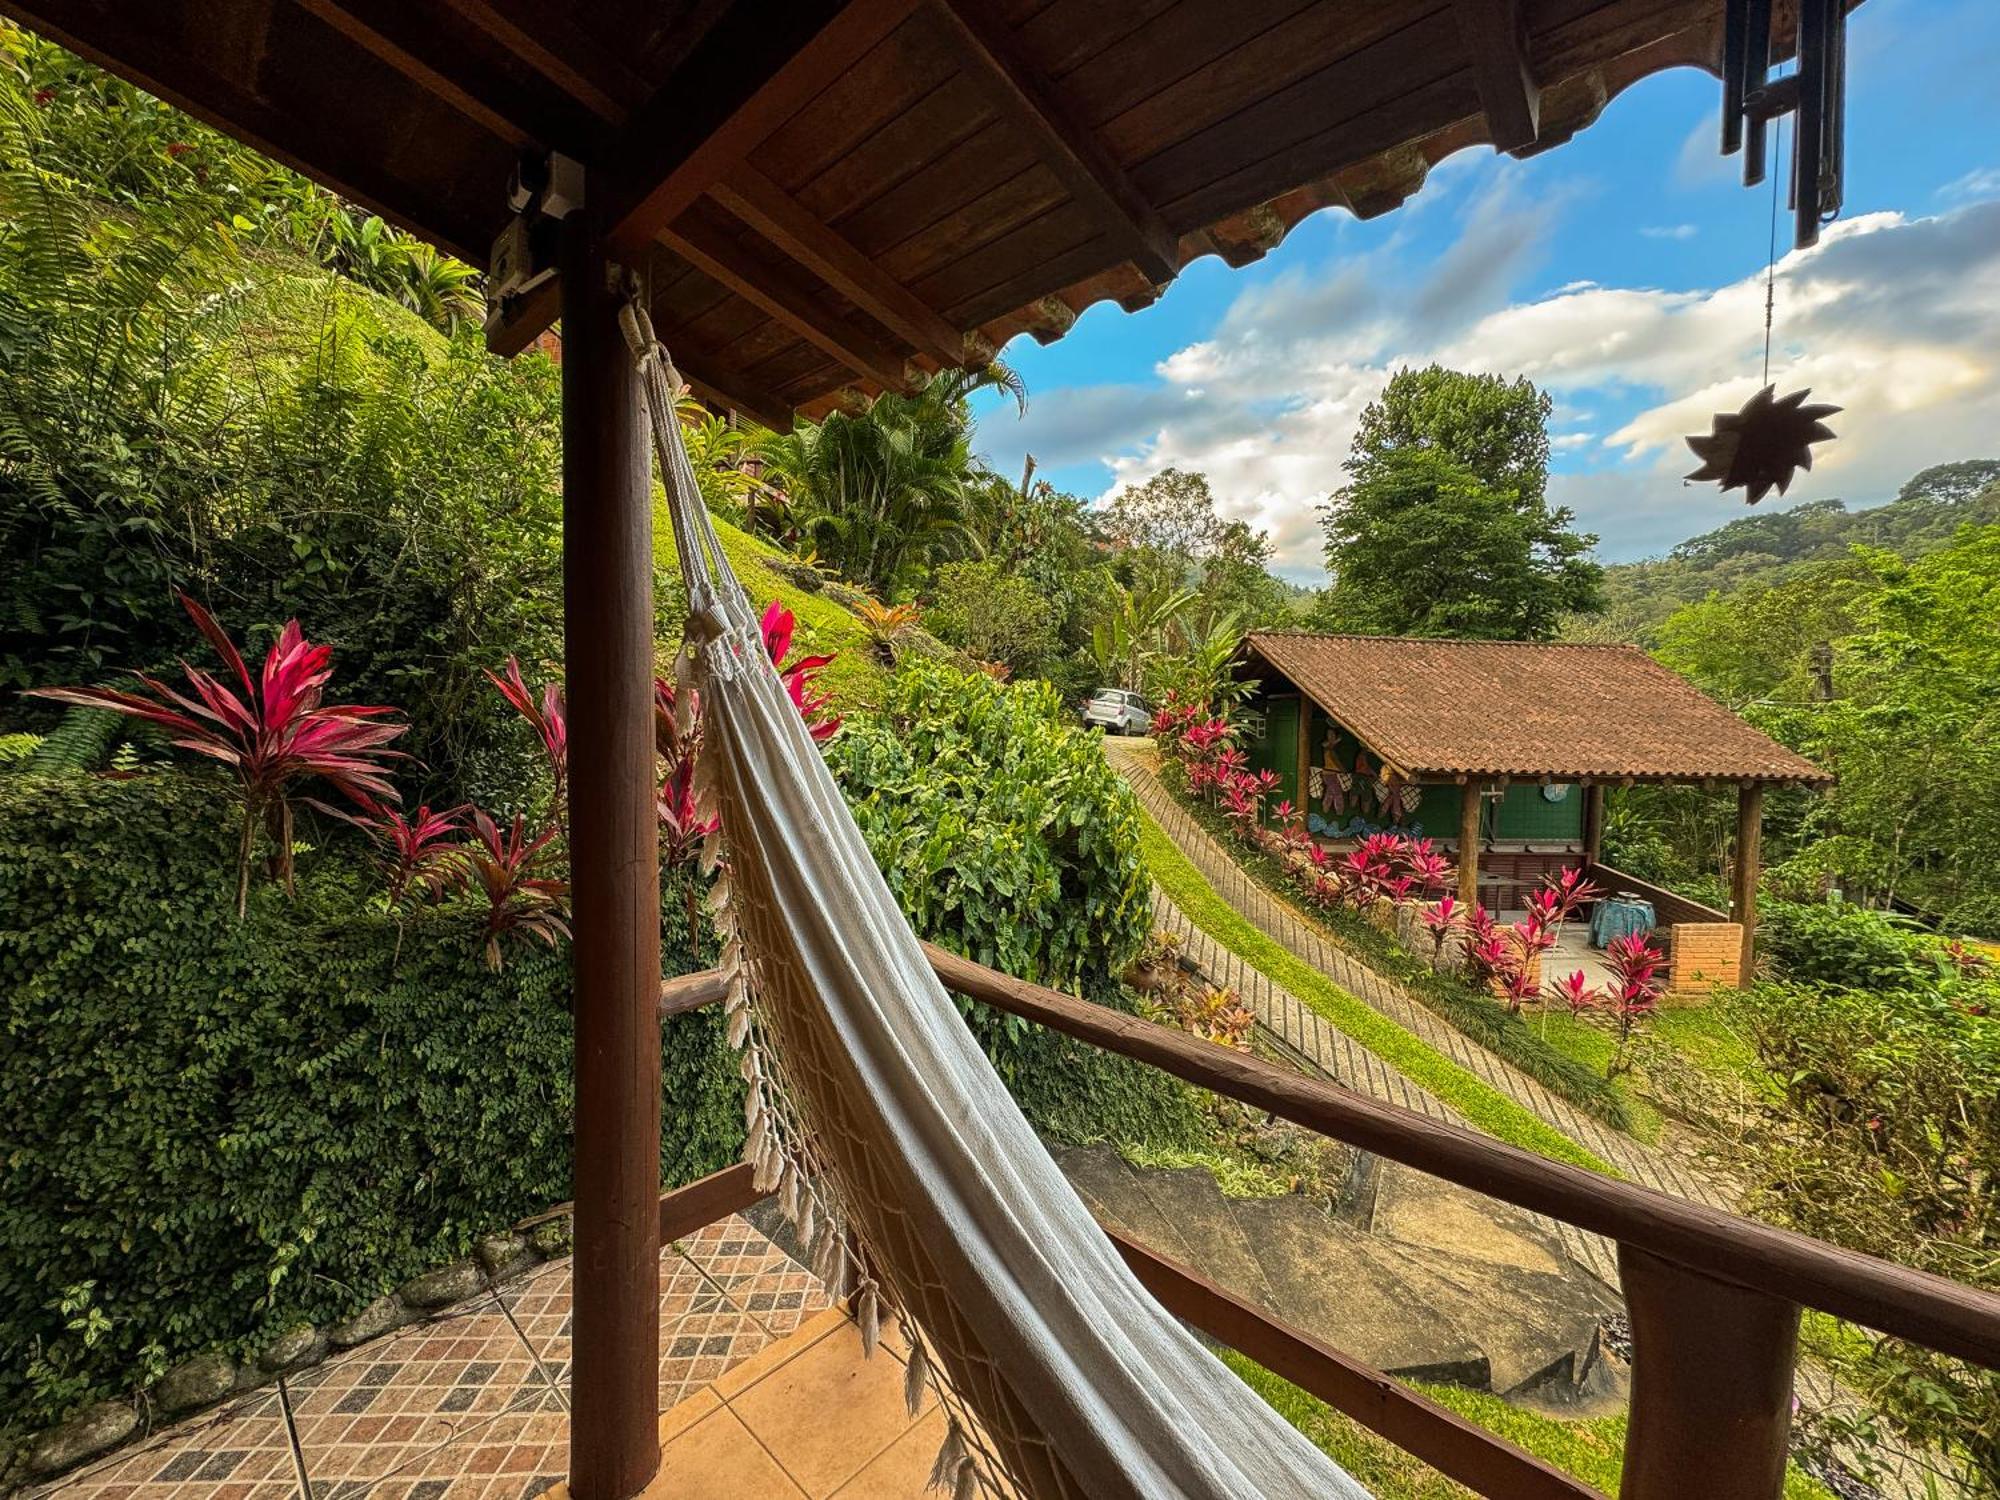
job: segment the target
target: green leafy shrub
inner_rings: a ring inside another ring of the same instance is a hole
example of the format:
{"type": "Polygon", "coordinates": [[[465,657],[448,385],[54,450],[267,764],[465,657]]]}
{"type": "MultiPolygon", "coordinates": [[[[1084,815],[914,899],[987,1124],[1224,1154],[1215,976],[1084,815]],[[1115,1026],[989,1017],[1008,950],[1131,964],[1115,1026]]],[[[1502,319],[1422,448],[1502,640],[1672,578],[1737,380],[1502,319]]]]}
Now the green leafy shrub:
{"type": "Polygon", "coordinates": [[[1856,989],[1895,989],[1936,976],[1937,968],[1929,953],[1940,945],[1909,922],[1892,914],[1837,901],[1818,903],[1773,901],[1761,913],[1757,940],[1765,961],[1789,979],[1805,984],[1850,986],[1856,989]]]}
{"type": "MultiPolygon", "coordinates": [[[[430,912],[397,924],[375,910],[372,886],[340,852],[300,857],[298,904],[260,884],[239,924],[230,883],[236,831],[215,786],[175,774],[118,780],[0,776],[0,1110],[9,1138],[0,1207],[0,1391],[0,1418],[37,1426],[79,1401],[124,1388],[149,1359],[155,1368],[211,1346],[248,1350],[300,1323],[340,1319],[407,1277],[466,1253],[475,1238],[569,1196],[572,1064],[568,953],[519,950],[500,975],[481,964],[476,916],[430,912]],[[87,1283],[88,1314],[77,1314],[75,1289],[87,1283]]],[[[663,1050],[665,1178],[678,1183],[729,1163],[741,1140],[738,1087],[714,1012],[668,1022],[663,1050]]],[[[661,905],[668,972],[712,961],[706,938],[691,943],[679,891],[661,905]]]]}
{"type": "MultiPolygon", "coordinates": [[[[1745,1174],[1758,1186],[1751,1202],[1760,1213],[1817,1237],[1977,1285],[2000,1286],[2000,1110],[2000,985],[1989,966],[1926,965],[1923,976],[1876,988],[1772,982],[1755,985],[1727,1002],[1769,1076],[1764,1129],[1743,1151],[1745,1174]]],[[[1897,1428],[1965,1463],[1967,1494],[2000,1495],[2000,1375],[1885,1338],[1844,1360],[1844,1373],[1897,1428]]],[[[1839,932],[1871,931],[1864,924],[1844,919],[1839,932]]]]}
{"type": "MultiPolygon", "coordinates": [[[[919,935],[993,968],[1111,1005],[1128,1006],[1117,979],[1151,931],[1150,889],[1138,852],[1137,810],[1130,793],[1089,736],[1073,727],[1046,683],[1007,684],[918,658],[889,678],[881,712],[853,719],[828,747],[828,757],[878,865],[919,935]]],[[[1201,1132],[1185,1090],[1166,1076],[969,1001],[960,1008],[1036,1126],[1060,1139],[1188,1143],[1201,1132]]]]}

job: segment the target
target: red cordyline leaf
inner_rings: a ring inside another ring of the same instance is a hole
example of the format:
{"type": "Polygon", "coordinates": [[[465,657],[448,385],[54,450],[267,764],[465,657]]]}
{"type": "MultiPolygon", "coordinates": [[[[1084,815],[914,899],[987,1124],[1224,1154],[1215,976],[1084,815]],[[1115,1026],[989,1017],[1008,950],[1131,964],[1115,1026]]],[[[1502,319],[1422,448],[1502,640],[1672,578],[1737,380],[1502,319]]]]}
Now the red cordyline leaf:
{"type": "Polygon", "coordinates": [[[236,682],[235,691],[206,670],[181,662],[191,692],[183,693],[148,675],[133,674],[151,697],[111,689],[65,688],[34,690],[34,696],[83,707],[104,709],[158,725],[172,732],[175,745],[229,766],[238,778],[245,808],[245,833],[239,856],[239,915],[246,906],[251,830],[258,815],[265,817],[274,841],[279,877],[291,888],[291,790],[294,782],[313,775],[322,778],[363,810],[373,812],[401,800],[388,779],[388,762],[405,757],[384,747],[407,730],[407,724],[378,722],[395,711],[384,706],[321,705],[322,692],[331,674],[331,649],[307,643],[296,620],[287,623],[266,656],[260,678],[254,680],[241,654],[214,618],[192,598],[182,593],[179,600],[236,682]]]}
{"type": "Polygon", "coordinates": [[[489,669],[485,674],[508,702],[535,729],[550,763],[559,801],[566,780],[567,766],[567,737],[566,710],[560,684],[553,679],[544,685],[539,695],[530,690],[524,679],[518,658],[510,654],[506,661],[503,674],[496,674],[489,669]]]}
{"type": "Polygon", "coordinates": [[[569,933],[562,905],[568,894],[567,881],[535,875],[534,868],[559,832],[553,825],[530,838],[524,815],[516,813],[505,835],[487,812],[472,808],[474,842],[463,849],[462,857],[470,875],[488,897],[485,956],[489,967],[497,971],[503,966],[501,939],[504,934],[517,931],[550,946],[569,933]]]}

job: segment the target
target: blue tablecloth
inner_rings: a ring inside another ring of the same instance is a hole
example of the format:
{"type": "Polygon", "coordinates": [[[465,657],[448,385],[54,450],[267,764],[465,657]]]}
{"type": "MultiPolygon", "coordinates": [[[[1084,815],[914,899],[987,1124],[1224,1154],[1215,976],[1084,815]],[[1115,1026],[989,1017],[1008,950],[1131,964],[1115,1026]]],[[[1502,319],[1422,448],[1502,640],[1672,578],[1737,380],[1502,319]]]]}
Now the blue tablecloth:
{"type": "Polygon", "coordinates": [[[1589,936],[1592,946],[1601,949],[1606,948],[1613,939],[1637,933],[1650,933],[1655,927],[1655,912],[1651,903],[1633,896],[1619,896],[1598,901],[1591,919],[1589,936]]]}

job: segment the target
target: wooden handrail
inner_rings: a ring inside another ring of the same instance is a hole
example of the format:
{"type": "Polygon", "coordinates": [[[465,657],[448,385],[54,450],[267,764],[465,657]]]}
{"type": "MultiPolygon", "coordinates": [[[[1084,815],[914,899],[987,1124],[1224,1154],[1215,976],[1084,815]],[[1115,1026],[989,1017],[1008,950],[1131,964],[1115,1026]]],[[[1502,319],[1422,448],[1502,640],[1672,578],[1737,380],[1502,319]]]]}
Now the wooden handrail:
{"type": "Polygon", "coordinates": [[[1148,1021],[1006,976],[927,944],[926,951],[943,984],[956,992],[1146,1063],[1324,1134],[1484,1194],[1626,1243],[1692,1270],[1805,1305],[1991,1368],[2000,1368],[2000,1296],[1544,1157],[1148,1021]]]}
{"type": "MultiPolygon", "coordinates": [[[[1672,1500],[1697,1492],[1713,1500],[1769,1500],[1782,1480],[1798,1309],[1805,1305],[1991,1369],[2000,1369],[2000,1296],[1540,1156],[1146,1020],[1005,975],[926,943],[925,953],[946,988],[1436,1177],[1615,1240],[1634,1306],[1635,1365],[1622,1500],[1672,1500]]],[[[1482,1494],[1514,1500],[1571,1500],[1594,1493],[1355,1362],[1106,1227],[1136,1274],[1169,1309],[1482,1494]]],[[[722,998],[720,977],[708,971],[671,980],[662,986],[662,1014],[679,1014],[722,998]]],[[[684,1191],[704,1204],[734,1200],[749,1190],[738,1168],[684,1191]]]]}

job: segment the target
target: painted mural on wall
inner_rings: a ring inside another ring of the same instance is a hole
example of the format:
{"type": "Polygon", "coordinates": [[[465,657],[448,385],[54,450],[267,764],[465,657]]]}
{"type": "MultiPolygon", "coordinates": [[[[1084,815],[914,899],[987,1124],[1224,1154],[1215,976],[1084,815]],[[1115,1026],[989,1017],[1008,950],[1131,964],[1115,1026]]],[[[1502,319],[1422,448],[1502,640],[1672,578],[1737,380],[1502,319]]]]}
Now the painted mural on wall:
{"type": "Polygon", "coordinates": [[[1424,832],[1418,816],[1423,802],[1423,787],[1405,780],[1383,765],[1340,726],[1318,725],[1317,761],[1310,766],[1307,804],[1309,832],[1323,837],[1348,837],[1391,829],[1415,836],[1424,832]]]}

